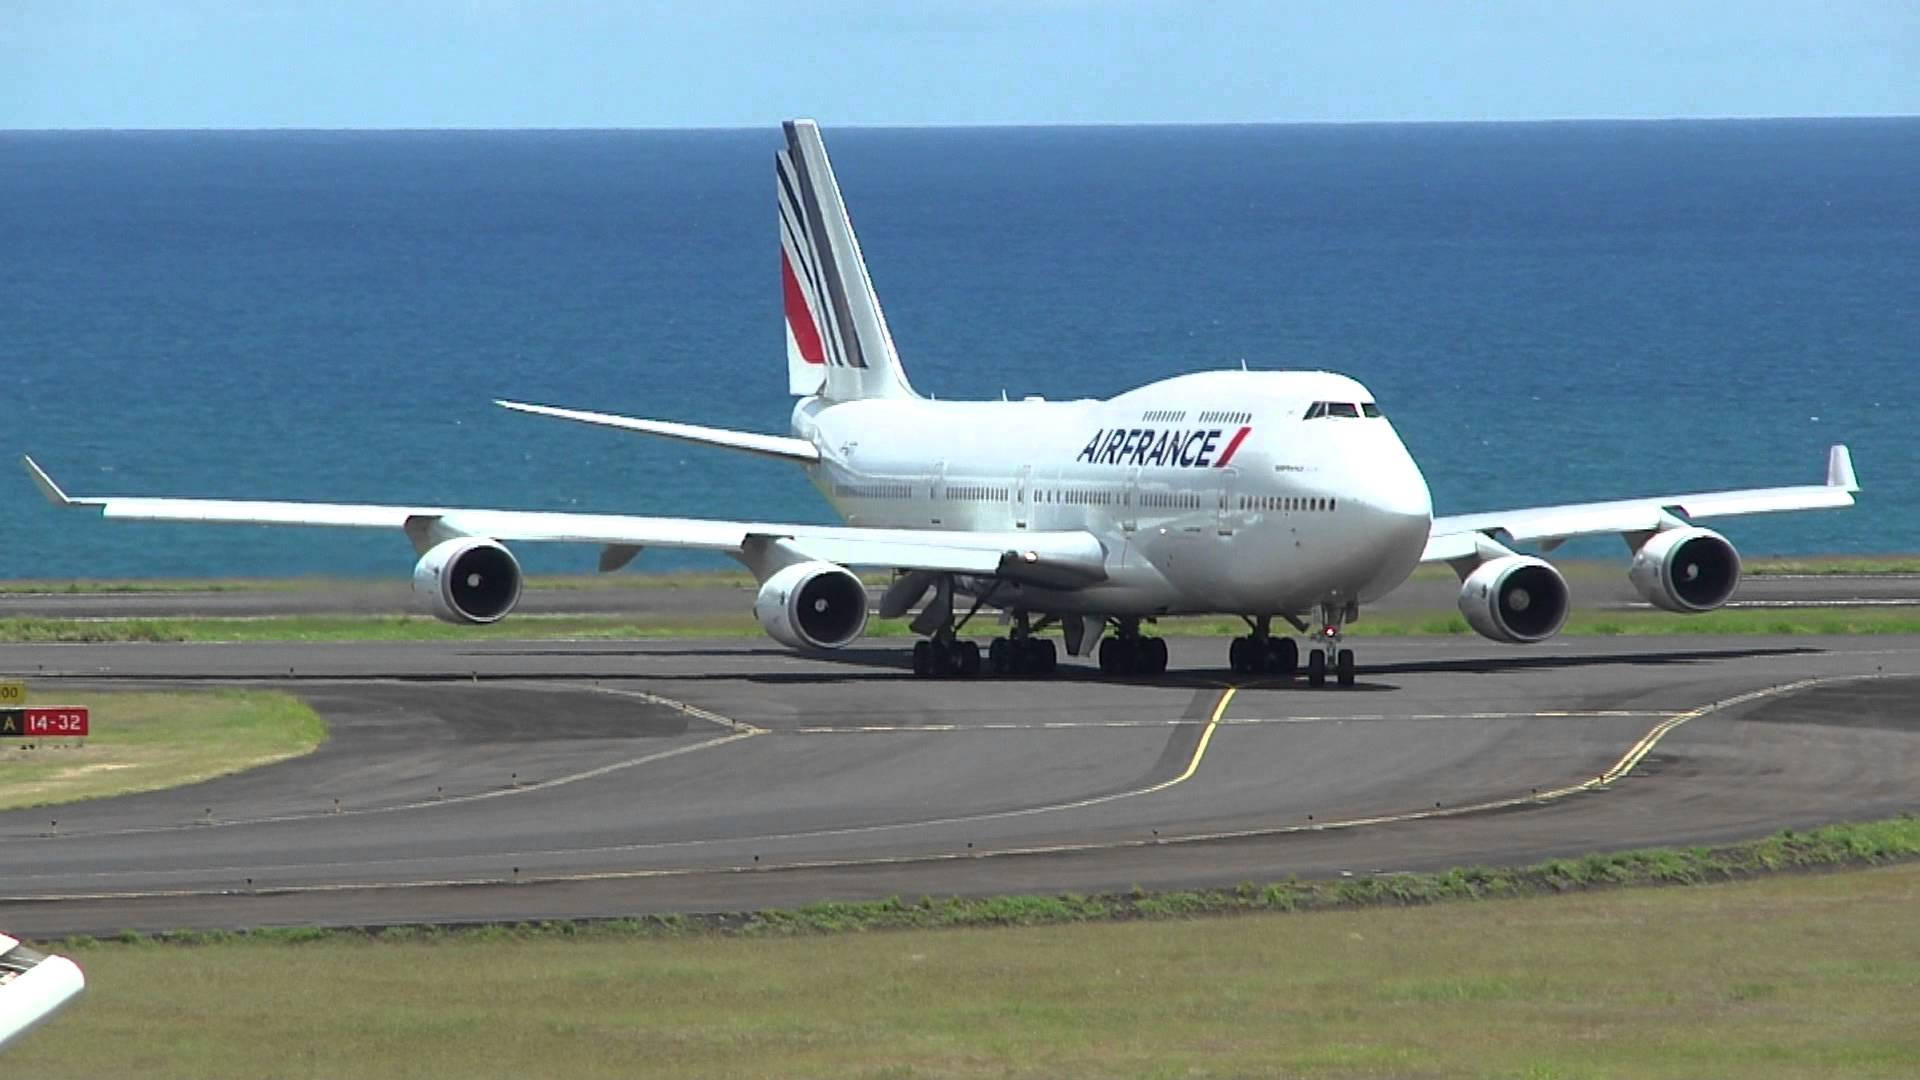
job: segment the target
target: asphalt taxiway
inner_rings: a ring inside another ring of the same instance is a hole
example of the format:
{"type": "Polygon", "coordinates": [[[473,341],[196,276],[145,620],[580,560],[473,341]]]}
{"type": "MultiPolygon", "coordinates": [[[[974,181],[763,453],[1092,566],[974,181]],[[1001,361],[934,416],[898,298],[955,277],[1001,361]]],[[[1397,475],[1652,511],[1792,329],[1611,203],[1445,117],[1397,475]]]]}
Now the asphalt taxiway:
{"type": "Polygon", "coordinates": [[[1920,805],[1920,638],[1564,638],[1522,650],[1453,637],[1361,640],[1361,681],[1350,690],[1238,681],[1219,667],[1223,641],[1174,639],[1172,672],[1147,682],[1106,680],[1086,667],[1049,680],[916,681],[901,642],[814,659],[756,641],[376,645],[83,645],[0,647],[0,670],[32,678],[36,696],[89,687],[267,686],[299,694],[330,720],[332,739],[311,756],[176,790],[0,815],[0,926],[31,936],[190,927],[585,917],[668,911],[725,911],[891,895],[1178,887],[1518,861],[1646,844],[1727,842],[1781,828],[1886,816],[1920,805]]]}

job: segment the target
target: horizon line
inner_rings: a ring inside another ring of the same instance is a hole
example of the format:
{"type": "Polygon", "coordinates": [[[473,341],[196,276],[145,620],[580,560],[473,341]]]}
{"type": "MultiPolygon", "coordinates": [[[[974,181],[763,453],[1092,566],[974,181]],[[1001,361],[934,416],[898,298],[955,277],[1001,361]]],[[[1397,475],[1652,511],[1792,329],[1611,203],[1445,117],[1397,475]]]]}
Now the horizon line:
{"type": "MultiPolygon", "coordinates": [[[[1681,114],[1666,116],[1575,116],[1378,119],[1156,120],[1085,120],[943,123],[911,123],[844,121],[823,122],[823,126],[838,130],[937,130],[1166,127],[1421,126],[1517,124],[1643,123],[1650,124],[1697,122],[1899,120],[1920,119],[1920,113],[1880,113],[1778,114],[1681,114]]],[[[473,125],[269,125],[50,126],[0,127],[7,134],[44,133],[247,133],[276,132],[349,133],[504,132],[695,132],[763,130],[780,126],[781,120],[765,124],[614,125],[582,124],[485,126],[473,125]]]]}

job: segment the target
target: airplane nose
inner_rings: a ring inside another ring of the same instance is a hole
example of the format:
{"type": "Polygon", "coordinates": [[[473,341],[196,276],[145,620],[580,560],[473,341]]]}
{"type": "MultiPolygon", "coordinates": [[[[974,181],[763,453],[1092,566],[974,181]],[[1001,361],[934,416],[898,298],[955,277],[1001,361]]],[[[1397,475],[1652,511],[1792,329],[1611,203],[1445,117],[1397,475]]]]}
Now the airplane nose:
{"type": "Polygon", "coordinates": [[[1370,599],[1399,585],[1418,563],[1430,536],[1432,513],[1431,493],[1420,470],[1396,439],[1392,447],[1381,447],[1355,478],[1359,503],[1368,519],[1366,531],[1372,541],[1371,559],[1374,571],[1361,592],[1370,599]]]}
{"type": "Polygon", "coordinates": [[[1409,528],[1417,525],[1423,535],[1430,528],[1432,515],[1431,495],[1423,474],[1396,437],[1377,447],[1354,475],[1362,502],[1371,510],[1390,522],[1400,522],[1409,528]]]}

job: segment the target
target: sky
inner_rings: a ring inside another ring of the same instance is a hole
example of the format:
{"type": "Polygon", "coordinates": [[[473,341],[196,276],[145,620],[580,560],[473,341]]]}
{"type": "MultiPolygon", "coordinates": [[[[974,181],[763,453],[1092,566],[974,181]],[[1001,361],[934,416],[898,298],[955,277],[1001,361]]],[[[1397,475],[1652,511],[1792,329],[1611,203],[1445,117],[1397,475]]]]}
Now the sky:
{"type": "Polygon", "coordinates": [[[1920,3],[1915,0],[1403,0],[692,0],[626,0],[0,0],[0,129],[105,128],[738,127],[807,114],[833,125],[1378,121],[1920,114],[1920,3]]]}

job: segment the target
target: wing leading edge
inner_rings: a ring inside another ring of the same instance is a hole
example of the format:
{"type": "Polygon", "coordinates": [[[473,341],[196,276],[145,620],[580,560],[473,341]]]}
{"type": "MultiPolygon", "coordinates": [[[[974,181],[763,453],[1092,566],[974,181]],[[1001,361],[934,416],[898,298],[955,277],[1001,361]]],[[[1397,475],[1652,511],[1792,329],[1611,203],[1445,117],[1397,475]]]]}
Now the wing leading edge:
{"type": "Polygon", "coordinates": [[[967,532],[952,530],[917,530],[557,512],[303,502],[137,497],[71,497],[29,456],[22,463],[44,496],[58,507],[99,509],[106,518],[163,522],[391,529],[406,533],[419,549],[425,538],[484,537],[498,541],[582,543],[629,552],[648,546],[716,551],[750,562],[774,543],[802,555],[855,568],[881,568],[998,576],[1025,583],[1070,588],[1105,580],[1105,549],[1098,539],[1086,531],[967,532]]]}
{"type": "Polygon", "coordinates": [[[1859,488],[1848,447],[1836,444],[1829,449],[1825,484],[1725,491],[1497,511],[1434,518],[1422,562],[1474,559],[1490,539],[1499,544],[1539,544],[1548,551],[1570,538],[1588,535],[1648,533],[1694,520],[1758,513],[1850,507],[1859,488]]]}

